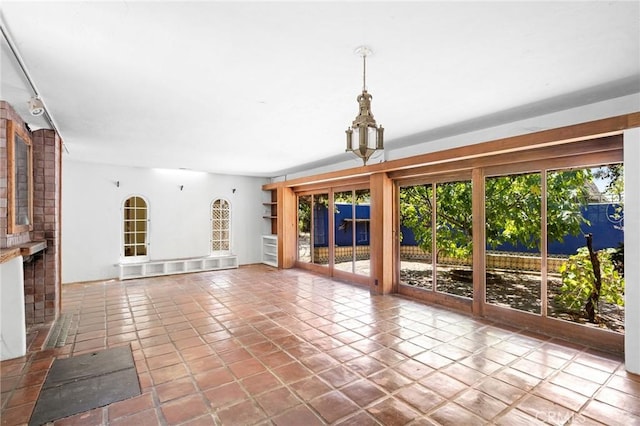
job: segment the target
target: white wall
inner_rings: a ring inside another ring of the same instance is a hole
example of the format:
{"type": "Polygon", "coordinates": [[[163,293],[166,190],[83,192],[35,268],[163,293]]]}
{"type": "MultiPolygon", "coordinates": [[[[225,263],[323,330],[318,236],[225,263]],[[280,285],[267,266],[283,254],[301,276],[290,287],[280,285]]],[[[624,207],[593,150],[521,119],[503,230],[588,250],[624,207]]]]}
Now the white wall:
{"type": "Polygon", "coordinates": [[[640,191],[636,185],[640,180],[640,168],[637,164],[640,160],[640,129],[635,128],[624,132],[624,174],[625,188],[624,223],[625,257],[624,261],[625,269],[625,361],[627,370],[636,374],[640,374],[640,264],[638,260],[640,256],[640,191]]]}
{"type": "Polygon", "coordinates": [[[132,195],[141,195],[149,201],[149,259],[164,259],[203,256],[209,255],[210,239],[210,203],[217,198],[225,198],[231,203],[232,215],[232,248],[241,265],[260,262],[260,236],[264,230],[263,208],[262,204],[264,196],[261,187],[267,180],[262,178],[222,175],[180,170],[149,169],[96,164],[73,161],[72,156],[63,156],[62,210],[62,282],[67,283],[117,278],[121,251],[122,217],[121,208],[124,200],[132,195]]]}

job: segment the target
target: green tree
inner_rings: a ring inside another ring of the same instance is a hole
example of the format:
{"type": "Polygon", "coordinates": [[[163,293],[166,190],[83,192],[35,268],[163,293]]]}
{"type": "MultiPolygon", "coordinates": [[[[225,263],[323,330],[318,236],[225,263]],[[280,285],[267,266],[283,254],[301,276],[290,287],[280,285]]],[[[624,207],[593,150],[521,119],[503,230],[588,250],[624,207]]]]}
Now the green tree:
{"type": "MultiPolygon", "coordinates": [[[[412,230],[419,246],[427,252],[431,252],[432,240],[433,187],[436,187],[437,211],[437,236],[436,247],[439,253],[457,257],[469,257],[472,247],[472,212],[471,208],[472,190],[470,182],[448,182],[450,183],[420,185],[402,188],[400,193],[401,217],[402,224],[412,230]]],[[[486,218],[486,242],[492,249],[504,243],[519,244],[532,249],[540,249],[541,239],[541,216],[542,196],[541,175],[537,173],[486,178],[485,188],[486,192],[485,214],[486,218]]],[[[582,215],[581,207],[587,204],[588,196],[587,183],[593,179],[590,169],[581,169],[547,173],[547,235],[549,241],[562,241],[565,235],[580,235],[581,225],[588,222],[582,215]]]]}

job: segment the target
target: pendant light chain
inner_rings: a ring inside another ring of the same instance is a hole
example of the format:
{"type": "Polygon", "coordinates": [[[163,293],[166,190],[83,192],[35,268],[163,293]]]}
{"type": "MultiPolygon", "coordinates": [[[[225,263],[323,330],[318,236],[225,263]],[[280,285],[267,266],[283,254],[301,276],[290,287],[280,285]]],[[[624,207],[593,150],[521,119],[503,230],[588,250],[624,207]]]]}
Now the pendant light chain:
{"type": "Polygon", "coordinates": [[[363,52],[363,91],[366,91],[366,52],[363,52]]]}

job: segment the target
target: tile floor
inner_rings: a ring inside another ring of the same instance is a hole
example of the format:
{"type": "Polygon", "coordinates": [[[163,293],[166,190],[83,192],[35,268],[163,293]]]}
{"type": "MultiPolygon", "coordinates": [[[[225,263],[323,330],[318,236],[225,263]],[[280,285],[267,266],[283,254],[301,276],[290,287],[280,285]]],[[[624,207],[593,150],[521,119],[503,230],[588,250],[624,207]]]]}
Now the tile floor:
{"type": "Polygon", "coordinates": [[[620,357],[604,354],[588,348],[475,319],[465,315],[394,296],[370,296],[369,290],[297,270],[279,271],[259,264],[231,270],[127,281],[67,285],[63,290],[63,312],[74,315],[65,347],[38,351],[44,337],[36,338],[27,357],[1,362],[2,425],[27,424],[46,374],[55,357],[65,357],[122,345],[131,344],[143,395],[57,421],[54,425],[187,425],[316,425],[325,424],[354,425],[466,425],[485,424],[508,425],[564,424],[640,424],[640,378],[626,373],[620,357]]]}

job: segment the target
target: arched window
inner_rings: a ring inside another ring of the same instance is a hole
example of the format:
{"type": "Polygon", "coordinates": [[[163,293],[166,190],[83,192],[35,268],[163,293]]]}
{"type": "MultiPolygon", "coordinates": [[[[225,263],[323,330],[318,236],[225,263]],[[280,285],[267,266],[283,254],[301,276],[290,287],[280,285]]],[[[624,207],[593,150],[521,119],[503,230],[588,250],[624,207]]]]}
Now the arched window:
{"type": "Polygon", "coordinates": [[[123,210],[123,258],[128,259],[143,257],[147,257],[147,249],[148,211],[147,202],[140,196],[132,196],[124,201],[123,210]]]}
{"type": "Polygon", "coordinates": [[[211,254],[216,255],[227,254],[231,252],[230,239],[230,206],[229,202],[223,199],[215,199],[211,205],[211,227],[212,231],[211,238],[211,254]]]}

